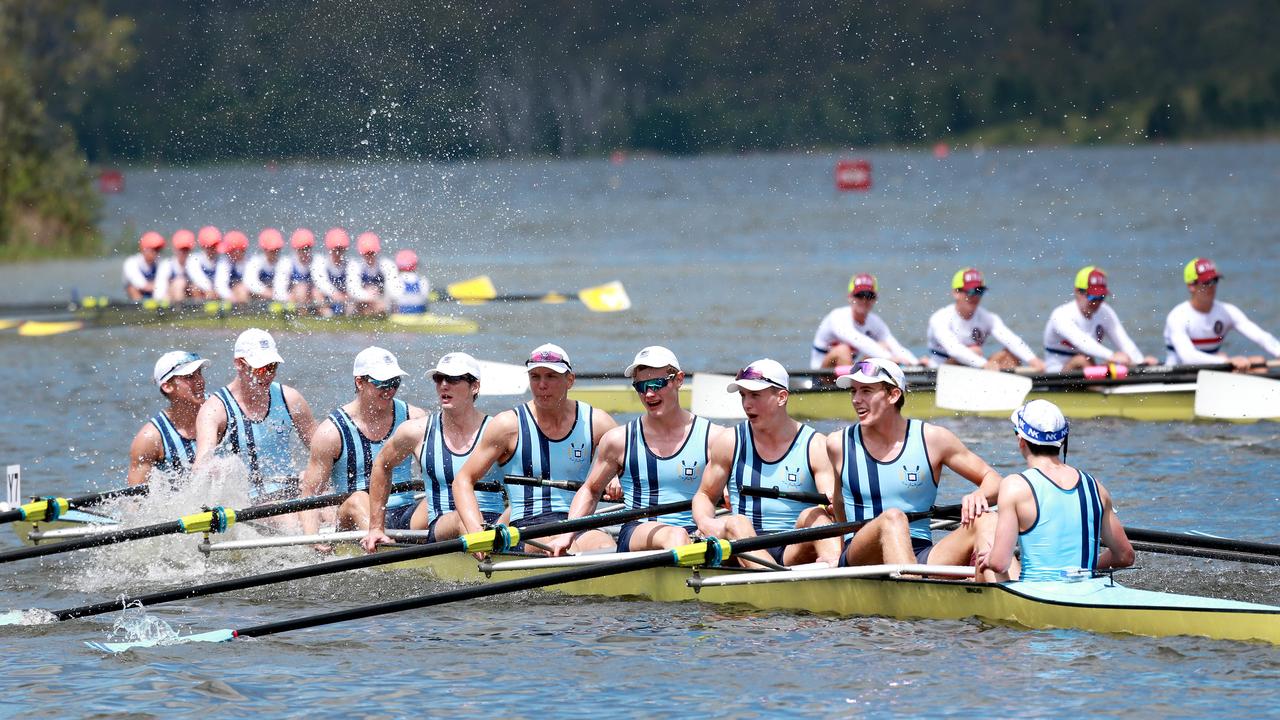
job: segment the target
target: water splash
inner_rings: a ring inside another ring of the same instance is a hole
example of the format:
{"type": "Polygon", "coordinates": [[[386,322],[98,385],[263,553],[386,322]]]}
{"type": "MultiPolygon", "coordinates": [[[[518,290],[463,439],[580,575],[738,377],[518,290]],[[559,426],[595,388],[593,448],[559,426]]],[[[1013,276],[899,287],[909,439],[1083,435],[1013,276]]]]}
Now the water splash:
{"type": "Polygon", "coordinates": [[[178,641],[180,635],[172,626],[157,617],[147,614],[145,609],[137,602],[124,607],[120,615],[113,624],[109,632],[109,637],[113,640],[132,643],[145,643],[149,645],[159,645],[172,644],[178,641]]]}

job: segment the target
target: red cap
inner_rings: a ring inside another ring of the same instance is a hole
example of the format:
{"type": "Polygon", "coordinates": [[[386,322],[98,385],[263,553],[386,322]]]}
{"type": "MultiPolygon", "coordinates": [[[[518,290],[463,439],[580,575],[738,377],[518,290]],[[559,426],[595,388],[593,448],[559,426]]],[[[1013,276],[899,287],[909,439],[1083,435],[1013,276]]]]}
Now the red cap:
{"type": "Polygon", "coordinates": [[[195,245],[196,239],[195,235],[192,231],[185,229],[180,229],[173,234],[171,241],[174,249],[192,249],[195,245]]]}
{"type": "Polygon", "coordinates": [[[985,286],[983,275],[978,269],[970,267],[959,271],[953,276],[952,283],[953,290],[957,290],[968,291],[976,288],[985,286]]]}
{"type": "Polygon", "coordinates": [[[851,279],[848,286],[850,295],[862,292],[877,293],[877,280],[873,275],[866,273],[855,274],[851,279]]]}
{"type": "Polygon", "coordinates": [[[1107,274],[1101,268],[1094,266],[1088,266],[1078,271],[1075,281],[1076,290],[1084,291],[1087,296],[1105,296],[1109,294],[1107,283],[1107,274]]]}
{"type": "Polygon", "coordinates": [[[325,235],[325,246],[330,249],[337,248],[345,248],[350,246],[350,239],[348,234],[343,228],[330,228],[325,235]]]}
{"type": "Polygon", "coordinates": [[[282,248],[284,244],[284,239],[282,234],[278,229],[272,228],[267,228],[260,231],[258,238],[259,247],[264,250],[278,250],[282,248]]]}
{"type": "Polygon", "coordinates": [[[380,251],[380,239],[374,232],[362,232],[357,239],[357,250],[359,254],[376,253],[380,251]]]}
{"type": "Polygon", "coordinates": [[[399,270],[408,272],[416,269],[418,262],[418,256],[413,250],[405,249],[396,253],[395,260],[396,265],[399,270]]]}
{"type": "Polygon", "coordinates": [[[1213,261],[1207,258],[1197,257],[1185,265],[1184,270],[1184,281],[1189,285],[1195,283],[1205,283],[1221,276],[1213,261]]]}
{"type": "Polygon", "coordinates": [[[315,238],[313,233],[309,229],[303,228],[296,229],[291,237],[291,246],[296,249],[306,247],[313,247],[315,243],[315,238]]]}
{"type": "Polygon", "coordinates": [[[244,233],[237,230],[233,230],[227,232],[224,236],[220,248],[221,252],[226,253],[235,250],[247,250],[248,246],[248,238],[244,233]]]}
{"type": "Polygon", "coordinates": [[[197,234],[198,243],[202,247],[218,247],[222,240],[222,233],[217,227],[211,226],[205,226],[200,228],[197,234]]]}
{"type": "Polygon", "coordinates": [[[160,249],[164,247],[166,243],[165,238],[157,232],[153,231],[146,231],[141,237],[139,243],[140,247],[144,249],[160,249]]]}

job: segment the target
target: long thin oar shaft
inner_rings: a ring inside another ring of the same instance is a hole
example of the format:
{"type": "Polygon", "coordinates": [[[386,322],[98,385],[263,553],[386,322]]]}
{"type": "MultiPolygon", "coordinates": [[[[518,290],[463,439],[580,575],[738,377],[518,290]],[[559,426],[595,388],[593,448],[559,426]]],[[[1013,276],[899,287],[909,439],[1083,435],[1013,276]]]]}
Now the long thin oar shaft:
{"type": "Polygon", "coordinates": [[[68,510],[92,506],[112,498],[148,494],[150,485],[143,484],[77,496],[69,498],[53,497],[40,498],[22,506],[8,511],[0,512],[0,524],[25,520],[52,521],[68,510]]]}

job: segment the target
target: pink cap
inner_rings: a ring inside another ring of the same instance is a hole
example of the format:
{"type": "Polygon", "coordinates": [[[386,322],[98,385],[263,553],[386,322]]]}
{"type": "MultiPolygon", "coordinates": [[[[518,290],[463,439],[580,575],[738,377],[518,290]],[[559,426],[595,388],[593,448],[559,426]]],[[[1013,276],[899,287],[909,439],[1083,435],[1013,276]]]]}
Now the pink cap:
{"type": "Polygon", "coordinates": [[[217,227],[211,226],[205,226],[200,228],[197,234],[198,243],[203,247],[218,247],[222,240],[222,233],[217,227]]]}
{"type": "Polygon", "coordinates": [[[345,248],[350,246],[350,239],[348,234],[343,228],[330,228],[325,235],[325,246],[330,249],[337,248],[345,248]]]}
{"type": "Polygon", "coordinates": [[[160,249],[164,247],[166,243],[165,239],[160,233],[153,231],[146,231],[141,237],[139,243],[140,247],[144,249],[160,249]]]}
{"type": "Polygon", "coordinates": [[[395,257],[395,262],[398,269],[406,272],[415,270],[418,263],[418,256],[413,250],[407,249],[398,251],[395,257]]]}
{"type": "Polygon", "coordinates": [[[359,254],[376,253],[380,251],[380,239],[374,232],[362,232],[357,239],[357,250],[359,254]]]}
{"type": "Polygon", "coordinates": [[[175,249],[191,249],[195,246],[196,238],[195,234],[191,231],[187,229],[180,229],[174,233],[171,240],[172,244],[175,249]]]}
{"type": "Polygon", "coordinates": [[[284,239],[282,234],[278,229],[272,228],[266,228],[261,231],[258,236],[258,243],[260,248],[264,250],[278,250],[282,248],[284,244],[284,239]]]}
{"type": "Polygon", "coordinates": [[[315,243],[315,238],[313,233],[309,229],[303,228],[296,229],[291,237],[291,246],[296,249],[306,247],[313,247],[315,243]]]}
{"type": "Polygon", "coordinates": [[[244,233],[237,230],[233,230],[226,233],[220,246],[220,251],[226,253],[235,250],[247,250],[248,246],[248,238],[244,233]]]}

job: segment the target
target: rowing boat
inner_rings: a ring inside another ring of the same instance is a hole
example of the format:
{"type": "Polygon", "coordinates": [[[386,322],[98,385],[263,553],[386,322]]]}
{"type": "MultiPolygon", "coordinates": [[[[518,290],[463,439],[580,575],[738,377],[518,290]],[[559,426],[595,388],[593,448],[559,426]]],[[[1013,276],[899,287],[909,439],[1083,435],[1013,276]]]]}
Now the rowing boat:
{"type": "Polygon", "coordinates": [[[104,515],[77,510],[70,510],[54,521],[32,520],[21,520],[9,523],[21,543],[25,545],[35,545],[78,537],[98,531],[117,528],[119,521],[104,515]]]}
{"type": "Polygon", "coordinates": [[[472,334],[478,331],[477,323],[468,319],[430,313],[375,316],[350,315],[326,317],[302,313],[287,304],[276,303],[238,307],[217,303],[203,305],[178,306],[108,305],[102,307],[77,309],[73,314],[76,320],[92,326],[139,325],[160,325],[179,328],[240,330],[256,327],[272,330],[289,330],[307,332],[385,331],[430,334],[472,334]]]}

